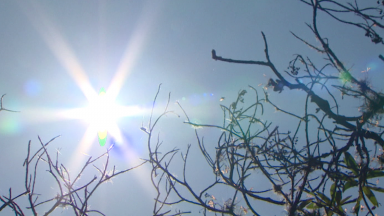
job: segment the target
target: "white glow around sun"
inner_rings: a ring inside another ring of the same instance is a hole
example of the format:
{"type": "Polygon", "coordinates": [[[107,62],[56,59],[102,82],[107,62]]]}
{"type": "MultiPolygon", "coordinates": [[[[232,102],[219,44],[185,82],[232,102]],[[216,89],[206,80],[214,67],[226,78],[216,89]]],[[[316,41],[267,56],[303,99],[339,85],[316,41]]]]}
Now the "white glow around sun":
{"type": "Polygon", "coordinates": [[[108,93],[102,92],[99,95],[90,99],[87,107],[67,110],[62,112],[60,116],[71,119],[81,119],[88,125],[89,129],[95,133],[99,133],[106,132],[114,137],[118,142],[122,140],[121,133],[117,124],[118,119],[123,118],[121,117],[136,116],[142,114],[143,110],[137,106],[124,106],[118,105],[112,97],[108,93]]]}
{"type": "MultiPolygon", "coordinates": [[[[142,116],[149,111],[138,106],[122,106],[115,100],[119,94],[121,89],[132,72],[132,69],[149,35],[151,30],[160,8],[158,4],[150,4],[141,12],[132,35],[127,43],[116,71],[112,72],[113,76],[108,86],[106,86],[106,95],[100,98],[92,85],[88,76],[87,71],[76,57],[76,51],[70,45],[64,36],[60,31],[60,28],[53,22],[53,18],[49,17],[43,6],[37,1],[23,2],[19,1],[19,5],[24,13],[35,29],[40,35],[48,47],[84,95],[88,103],[85,107],[69,109],[64,108],[56,109],[48,109],[45,107],[38,107],[35,109],[29,109],[30,122],[55,121],[66,119],[77,119],[86,124],[85,131],[79,142],[71,145],[74,149],[71,161],[67,168],[76,174],[79,167],[79,163],[83,160],[83,156],[92,154],[90,148],[94,145],[100,130],[105,130],[108,137],[113,137],[115,144],[120,145],[119,151],[123,153],[127,162],[131,165],[132,158],[140,158],[136,155],[136,151],[129,146],[117,124],[122,118],[134,116],[142,116]]],[[[144,184],[143,175],[135,175],[139,180],[139,182],[144,184]]],[[[145,190],[148,189],[147,185],[141,185],[145,190]]],[[[93,60],[93,55],[90,55],[88,59],[93,60]]],[[[100,29],[107,29],[104,25],[100,29]]],[[[77,123],[72,125],[77,128],[77,123]]],[[[101,53],[103,58],[105,53],[101,53]]]]}
{"type": "Polygon", "coordinates": [[[124,115],[119,108],[109,96],[103,90],[99,95],[90,101],[88,107],[85,108],[84,116],[84,120],[85,120],[93,127],[98,131],[104,131],[111,127],[116,121],[120,117],[124,115]]]}

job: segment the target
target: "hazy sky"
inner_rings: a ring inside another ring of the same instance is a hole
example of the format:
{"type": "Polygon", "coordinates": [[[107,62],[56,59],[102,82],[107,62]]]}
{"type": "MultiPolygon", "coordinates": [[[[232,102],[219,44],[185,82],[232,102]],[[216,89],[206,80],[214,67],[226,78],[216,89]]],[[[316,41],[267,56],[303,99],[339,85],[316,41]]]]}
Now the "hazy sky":
{"type": "MultiPolygon", "coordinates": [[[[217,62],[211,59],[211,49],[215,49],[218,55],[236,59],[253,60],[264,60],[264,45],[260,32],[264,31],[269,44],[270,57],[277,68],[283,71],[296,53],[310,56],[316,62],[321,62],[322,56],[310,49],[292,36],[290,30],[316,44],[316,40],[304,23],[311,22],[311,9],[297,1],[210,1],[54,1],[45,0],[41,1],[0,1],[0,94],[7,94],[4,99],[4,108],[22,111],[18,113],[0,112],[0,174],[1,178],[0,195],[6,195],[10,186],[15,194],[21,192],[24,184],[22,163],[26,156],[28,140],[32,140],[33,150],[39,147],[38,134],[45,142],[57,135],[62,136],[51,144],[50,150],[61,148],[61,160],[75,171],[86,158],[83,153],[96,156],[106,150],[97,143],[97,133],[86,133],[89,123],[83,119],[71,118],[67,111],[88,106],[87,98],[103,87],[115,94],[117,104],[129,107],[139,107],[142,111],[119,119],[118,124],[124,139],[111,157],[118,170],[137,164],[139,158],[148,158],[145,134],[139,129],[143,120],[148,122],[148,111],[159,84],[163,83],[158,106],[164,105],[168,92],[172,93],[172,108],[181,114],[173,102],[179,100],[190,116],[202,122],[221,124],[219,104],[233,101],[239,90],[252,86],[265,85],[272,74],[268,68],[246,65],[240,65],[217,62]],[[224,102],[219,102],[221,97],[227,98],[224,102]]],[[[383,64],[377,57],[382,50],[382,46],[375,45],[363,36],[363,32],[336,22],[320,14],[319,30],[329,39],[330,45],[355,76],[364,77],[363,71],[368,67],[372,85],[378,90],[383,90],[382,81],[384,77],[382,70],[383,64]]],[[[91,201],[95,207],[108,215],[115,215],[119,212],[128,211],[133,215],[148,215],[152,213],[154,191],[150,182],[149,166],[145,166],[117,178],[100,188],[91,201]]],[[[185,150],[188,143],[192,143],[197,158],[198,152],[191,127],[183,125],[184,117],[178,118],[170,116],[160,124],[162,136],[169,148],[177,147],[185,150]]],[[[50,176],[42,171],[39,192],[46,194],[56,194],[56,187],[50,176]]],[[[280,94],[270,92],[273,99],[283,105],[300,93],[285,91],[280,94]]],[[[272,114],[262,117],[278,124],[279,118],[272,114]]],[[[298,109],[291,102],[286,108],[292,110],[298,109]]],[[[92,178],[96,170],[91,172],[82,178],[92,178]]],[[[191,173],[200,171],[191,163],[191,173]]],[[[357,111],[358,104],[350,104],[350,108],[357,111]]],[[[270,211],[265,209],[264,214],[268,215],[270,211]]],[[[282,209],[278,209],[276,214],[281,214],[282,209]]]]}

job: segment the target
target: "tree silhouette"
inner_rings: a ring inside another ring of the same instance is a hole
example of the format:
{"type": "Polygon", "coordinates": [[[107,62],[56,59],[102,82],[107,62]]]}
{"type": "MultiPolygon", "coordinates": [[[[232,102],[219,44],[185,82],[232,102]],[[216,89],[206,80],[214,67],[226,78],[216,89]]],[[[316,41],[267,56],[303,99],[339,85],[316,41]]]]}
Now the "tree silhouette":
{"type": "MultiPolygon", "coordinates": [[[[195,128],[195,134],[198,146],[213,175],[203,177],[211,182],[204,188],[193,187],[188,175],[187,163],[191,144],[184,153],[176,148],[166,152],[162,148],[162,142],[155,132],[156,125],[166,114],[174,113],[168,109],[170,97],[163,113],[157,117],[151,116],[148,127],[142,129],[148,136],[149,161],[152,165],[152,181],[157,193],[153,211],[153,215],[181,215],[190,212],[182,210],[171,211],[169,206],[177,207],[180,203],[187,203],[201,207],[201,213],[237,215],[260,215],[257,208],[265,203],[280,206],[285,209],[288,215],[348,215],[349,213],[373,215],[379,211],[380,202],[376,197],[378,192],[383,194],[384,188],[378,187],[378,179],[383,176],[384,148],[382,117],[384,110],[384,94],[373,89],[367,79],[359,80],[353,76],[329,44],[328,39],[321,35],[317,27],[318,13],[323,13],[344,24],[354,26],[364,31],[364,35],[377,45],[384,44],[380,32],[384,28],[381,2],[371,1],[372,6],[360,7],[357,2],[322,0],[299,0],[312,10],[312,23],[307,24],[321,46],[314,45],[294,33],[292,35],[324,56],[325,63],[319,66],[309,58],[298,54],[290,61],[286,71],[276,68],[270,57],[266,34],[262,33],[265,49],[265,60],[238,60],[219,56],[217,50],[212,50],[212,59],[230,63],[251,64],[270,68],[271,77],[263,92],[263,99],[255,88],[249,86],[254,95],[251,104],[246,96],[247,90],[240,91],[236,100],[227,106],[221,105],[223,113],[223,124],[199,124],[191,121],[183,108],[179,105],[187,119],[186,123],[199,128],[215,128],[221,132],[215,148],[209,149],[195,128]],[[304,101],[303,106],[304,114],[288,111],[289,105],[281,104],[273,101],[273,94],[269,95],[268,88],[276,92],[295,90],[301,90],[304,101]],[[276,125],[261,119],[267,106],[286,114],[291,123],[291,128],[288,132],[282,130],[276,125]],[[342,107],[347,107],[344,97],[349,97],[360,105],[360,114],[351,117],[342,107]],[[171,168],[180,152],[184,169],[179,174],[171,168]],[[260,182],[269,182],[270,187],[260,186],[260,182]],[[219,191],[224,187],[228,192],[224,195],[219,191]],[[332,88],[337,90],[341,95],[332,94],[332,88]]],[[[154,100],[154,109],[159,90],[154,100]]],[[[380,59],[384,60],[381,54],[380,59]]]]}
{"type": "MultiPolygon", "coordinates": [[[[98,210],[90,209],[90,199],[99,186],[117,176],[148,163],[151,167],[150,178],[157,194],[153,208],[153,215],[181,215],[191,213],[188,204],[198,206],[201,214],[230,215],[260,215],[259,206],[277,206],[286,211],[287,215],[347,215],[351,212],[357,214],[375,215],[382,207],[376,195],[384,192],[384,188],[378,186],[379,179],[383,177],[384,147],[382,117],[384,110],[384,94],[374,89],[367,79],[356,79],[329,44],[328,40],[318,31],[318,13],[323,13],[338,22],[356,27],[358,31],[373,43],[379,45],[384,44],[382,37],[383,1],[365,1],[363,8],[355,1],[311,0],[299,0],[312,11],[312,22],[307,24],[320,45],[314,45],[293,32],[293,36],[317,52],[321,53],[326,61],[321,65],[302,55],[296,54],[284,71],[276,67],[270,56],[266,34],[261,33],[264,44],[265,60],[240,60],[227,57],[212,49],[212,60],[240,64],[249,64],[269,68],[271,72],[267,85],[260,91],[250,85],[248,90],[240,90],[235,101],[226,105],[220,105],[223,115],[223,124],[197,123],[191,120],[181,104],[177,103],[181,111],[187,120],[185,123],[193,126],[197,145],[211,172],[204,176],[205,188],[198,187],[194,184],[195,178],[191,180],[188,167],[194,164],[188,163],[192,146],[188,144],[185,153],[176,148],[167,151],[156,130],[163,118],[169,115],[179,115],[168,107],[172,99],[170,95],[162,113],[157,117],[154,112],[160,91],[160,85],[153,101],[152,112],[147,125],[140,128],[147,135],[148,159],[136,166],[121,171],[109,166],[109,153],[111,148],[95,159],[89,158],[82,167],[79,173],[72,175],[60,161],[58,150],[55,159],[49,148],[57,136],[45,143],[38,137],[41,147],[35,152],[31,152],[31,140],[28,144],[27,155],[24,161],[25,176],[23,192],[15,195],[11,187],[8,193],[0,197],[0,212],[9,208],[17,215],[38,215],[41,205],[48,209],[43,215],[49,215],[59,207],[72,209],[74,215],[104,214],[98,210]],[[40,202],[41,193],[36,186],[42,165],[57,184],[57,194],[40,202]],[[274,98],[277,94],[299,89],[302,94],[304,114],[289,110],[289,104],[282,104],[274,98]],[[263,115],[269,107],[287,115],[290,125],[290,130],[279,128],[279,122],[273,123],[263,119],[263,115]],[[218,131],[216,146],[207,147],[197,128],[210,128],[218,131]],[[350,102],[344,101],[347,97],[359,104],[360,110],[359,115],[352,115],[344,109],[350,102]],[[79,183],[80,176],[93,164],[99,175],[87,179],[84,184],[79,183]],[[178,164],[179,152],[181,157],[182,172],[177,172],[173,165],[178,164]],[[18,203],[25,197],[28,204],[27,210],[18,203]],[[101,168],[95,163],[105,158],[101,168]],[[335,94],[331,89],[336,90],[340,95],[335,94]]],[[[3,107],[3,95],[0,101],[0,111],[17,112],[3,107]]],[[[378,53],[378,58],[384,61],[383,55],[378,53]]]]}
{"type": "MultiPolygon", "coordinates": [[[[88,215],[91,213],[95,213],[99,215],[105,215],[100,211],[95,209],[91,209],[89,200],[101,184],[109,181],[116,176],[127,172],[142,165],[147,162],[144,161],[136,166],[117,172],[114,165],[112,169],[109,164],[109,153],[113,145],[103,154],[94,159],[91,156],[81,168],[80,172],[76,174],[70,173],[66,166],[61,163],[59,159],[59,150],[56,151],[56,158],[54,159],[47,146],[60,136],[58,136],[45,143],[38,137],[41,146],[35,153],[31,152],[31,141],[29,141],[27,155],[23,164],[25,171],[25,182],[23,192],[15,196],[12,193],[12,188],[9,188],[9,194],[0,196],[0,212],[4,210],[8,207],[18,216],[31,215],[39,215],[39,207],[44,206],[47,210],[43,215],[49,215],[58,208],[71,208],[73,211],[73,215],[88,215]],[[38,182],[38,178],[41,174],[40,166],[44,166],[49,174],[55,181],[58,189],[56,195],[43,201],[37,200],[43,195],[37,188],[38,182]],[[83,174],[92,165],[98,172],[99,177],[95,174],[92,178],[86,180],[84,184],[79,181],[83,174]],[[23,197],[27,197],[28,206],[27,210],[17,202],[23,197]],[[105,157],[105,161],[101,168],[97,166],[96,162],[100,160],[105,157]],[[40,164],[44,162],[45,166],[40,164]]],[[[2,101],[4,95],[1,98],[0,111],[18,112],[3,108],[2,101]]]]}

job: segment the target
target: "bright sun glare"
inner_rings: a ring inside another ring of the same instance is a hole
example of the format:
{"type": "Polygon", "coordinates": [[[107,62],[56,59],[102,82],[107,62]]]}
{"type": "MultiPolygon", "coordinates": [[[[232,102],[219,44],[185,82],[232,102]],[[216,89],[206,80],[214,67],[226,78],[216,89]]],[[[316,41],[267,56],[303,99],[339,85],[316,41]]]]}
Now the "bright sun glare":
{"type": "Polygon", "coordinates": [[[85,114],[84,118],[90,125],[90,126],[95,128],[98,132],[98,137],[100,145],[103,146],[105,145],[108,131],[109,128],[113,128],[113,124],[115,124],[117,119],[124,114],[119,112],[118,106],[114,103],[113,99],[107,94],[104,88],[100,88],[99,95],[89,102],[89,106],[85,110],[84,114],[85,114]]]}
{"type": "Polygon", "coordinates": [[[107,134],[111,134],[119,143],[122,139],[121,132],[117,125],[118,119],[129,116],[133,116],[142,114],[143,110],[138,106],[123,106],[116,104],[114,99],[108,93],[104,88],[101,88],[99,95],[89,99],[89,103],[87,107],[83,108],[77,108],[69,110],[65,110],[62,114],[65,118],[79,119],[84,120],[88,125],[89,130],[93,133],[98,135],[100,145],[103,146],[105,145],[107,134]]]}
{"type": "Polygon", "coordinates": [[[118,127],[117,122],[119,118],[130,116],[140,115],[145,111],[136,106],[121,106],[116,104],[115,101],[125,81],[129,75],[142,46],[148,34],[153,17],[154,11],[156,7],[151,7],[143,11],[136,29],[127,44],[117,68],[108,87],[105,88],[102,93],[97,94],[92,85],[86,72],[76,57],[73,51],[59,29],[46,14],[43,7],[37,3],[33,3],[28,6],[22,5],[22,9],[29,18],[35,28],[41,35],[43,39],[73,80],[78,86],[88,101],[88,107],[84,108],[66,109],[59,113],[60,117],[68,119],[78,119],[83,120],[89,124],[79,144],[79,151],[87,152],[94,140],[98,132],[99,140],[107,135],[113,137],[116,142],[121,142],[123,141],[120,129],[118,127]],[[30,12],[35,11],[35,13],[30,12]]]}
{"type": "Polygon", "coordinates": [[[121,106],[115,103],[114,99],[108,94],[104,88],[101,88],[97,97],[90,99],[88,107],[78,110],[77,116],[82,119],[86,121],[93,130],[93,131],[97,131],[100,145],[104,146],[106,142],[107,134],[110,133],[116,138],[114,139],[121,140],[121,133],[117,126],[118,119],[124,117],[128,116],[137,115],[143,110],[136,106],[121,106]]]}
{"type": "MultiPolygon", "coordinates": [[[[97,134],[100,145],[105,145],[107,136],[113,137],[116,143],[121,146],[120,150],[128,162],[132,158],[137,158],[135,150],[124,144],[127,141],[123,138],[122,133],[118,126],[117,121],[123,117],[144,115],[142,114],[147,111],[138,106],[122,106],[115,102],[116,99],[125,81],[129,76],[132,71],[132,67],[145,41],[158,8],[152,5],[144,10],[138,20],[137,27],[131,36],[127,44],[117,68],[109,85],[106,89],[100,89],[99,96],[92,86],[86,72],[57,26],[47,14],[42,6],[37,2],[32,2],[29,4],[19,4],[21,8],[39,34],[40,34],[52,52],[66,70],[70,76],[80,89],[89,103],[87,107],[82,108],[66,109],[60,111],[54,110],[51,118],[46,120],[54,121],[59,117],[65,119],[77,119],[85,121],[87,125],[86,130],[83,135],[74,152],[86,155],[94,142],[97,134]]],[[[81,158],[74,155],[69,166],[69,170],[75,170],[81,158]]],[[[37,120],[41,121],[41,116],[46,116],[48,112],[41,107],[36,110],[44,111],[37,120]]],[[[37,116],[35,111],[33,116],[37,116]]],[[[141,179],[140,182],[146,182],[141,179]]],[[[141,176],[136,177],[141,178],[141,176]]]]}

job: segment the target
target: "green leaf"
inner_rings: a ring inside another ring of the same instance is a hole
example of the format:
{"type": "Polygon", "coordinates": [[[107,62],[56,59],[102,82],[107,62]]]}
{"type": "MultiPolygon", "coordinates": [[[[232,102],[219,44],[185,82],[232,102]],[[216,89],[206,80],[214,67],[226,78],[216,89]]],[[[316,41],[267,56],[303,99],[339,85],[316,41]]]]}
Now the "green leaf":
{"type": "Polygon", "coordinates": [[[358,185],[358,181],[354,180],[352,180],[348,181],[345,185],[344,183],[343,189],[343,193],[344,192],[348,189],[352,187],[354,187],[358,185]]]}
{"type": "Polygon", "coordinates": [[[316,194],[312,192],[305,188],[304,187],[304,191],[309,194],[313,196],[316,196],[316,194]]]}
{"type": "Polygon", "coordinates": [[[329,176],[334,179],[346,181],[348,181],[352,178],[351,177],[343,173],[331,173],[333,172],[329,173],[329,176]]]}
{"type": "Polygon", "coordinates": [[[363,189],[364,194],[366,195],[374,206],[378,207],[378,203],[376,198],[372,191],[371,190],[368,186],[364,186],[363,189]]]}
{"type": "Polygon", "coordinates": [[[382,177],[384,176],[384,172],[377,170],[370,170],[369,172],[368,170],[367,179],[378,177],[382,177]]]}
{"type": "Polygon", "coordinates": [[[311,203],[313,199],[308,199],[303,201],[299,204],[298,209],[299,210],[301,210],[305,207],[310,203],[311,203]]]}
{"type": "Polygon", "coordinates": [[[354,207],[354,213],[358,215],[358,213],[360,209],[360,204],[361,196],[359,196],[354,207]]]}
{"type": "Polygon", "coordinates": [[[322,193],[318,192],[316,194],[327,204],[329,205],[331,202],[331,200],[326,196],[322,193]]]}
{"type": "Polygon", "coordinates": [[[345,152],[344,155],[345,155],[344,160],[345,163],[350,170],[352,170],[352,171],[356,176],[358,173],[358,166],[355,160],[350,154],[351,153],[345,152]]]}
{"type": "Polygon", "coordinates": [[[338,208],[340,212],[344,212],[343,208],[340,206],[338,206],[338,208]]]}
{"type": "Polygon", "coordinates": [[[369,186],[370,189],[373,190],[384,193],[384,188],[378,187],[373,187],[369,186]]]}
{"type": "Polygon", "coordinates": [[[349,200],[352,196],[349,196],[341,200],[340,204],[342,205],[349,200]]]}
{"type": "Polygon", "coordinates": [[[342,196],[342,195],[341,191],[337,191],[336,194],[335,200],[336,200],[337,205],[340,205],[341,200],[342,196]]]}
{"type": "Polygon", "coordinates": [[[319,209],[320,207],[315,203],[311,203],[305,207],[308,209],[319,209]]]}
{"type": "Polygon", "coordinates": [[[330,194],[332,199],[334,196],[334,194],[336,190],[336,185],[337,184],[333,183],[330,188],[330,194]]]}
{"type": "Polygon", "coordinates": [[[352,77],[352,75],[348,72],[343,72],[339,74],[340,79],[343,83],[344,84],[351,81],[352,77]]]}

